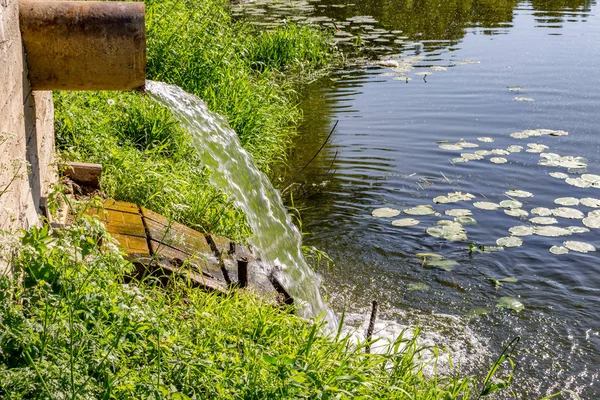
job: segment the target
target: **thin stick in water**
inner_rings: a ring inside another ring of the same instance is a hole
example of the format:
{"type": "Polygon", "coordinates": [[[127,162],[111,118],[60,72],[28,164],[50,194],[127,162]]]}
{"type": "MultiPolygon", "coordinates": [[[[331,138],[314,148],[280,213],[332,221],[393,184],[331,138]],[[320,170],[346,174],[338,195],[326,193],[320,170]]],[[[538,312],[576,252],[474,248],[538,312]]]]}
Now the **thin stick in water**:
{"type": "Polygon", "coordinates": [[[370,349],[371,351],[370,344],[371,340],[377,315],[378,304],[376,300],[373,300],[372,304],[372,308],[369,322],[366,339],[367,343],[365,350],[365,354],[370,354],[370,349]]]}

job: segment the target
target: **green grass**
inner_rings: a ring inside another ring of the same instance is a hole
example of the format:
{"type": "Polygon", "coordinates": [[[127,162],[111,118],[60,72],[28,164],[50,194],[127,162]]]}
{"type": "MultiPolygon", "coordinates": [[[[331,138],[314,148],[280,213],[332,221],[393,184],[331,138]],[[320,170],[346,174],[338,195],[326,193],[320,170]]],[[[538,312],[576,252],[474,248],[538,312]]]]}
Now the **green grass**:
{"type": "MultiPolygon", "coordinates": [[[[336,56],[327,43],[327,36],[315,29],[290,25],[268,32],[258,32],[247,24],[231,21],[227,2],[221,0],[191,1],[169,0],[148,0],[147,7],[148,78],[176,84],[204,99],[212,110],[223,114],[238,134],[244,147],[252,153],[259,167],[268,174],[274,164],[283,161],[301,114],[297,106],[299,99],[298,91],[306,82],[323,73],[336,62],[336,56]]],[[[209,185],[207,177],[209,173],[195,154],[187,133],[183,132],[170,113],[139,93],[107,92],[56,92],[55,97],[57,146],[65,160],[103,163],[104,169],[101,187],[108,196],[141,204],[204,232],[215,232],[238,240],[249,235],[242,215],[233,209],[227,198],[209,185]]]]}
{"type": "Polygon", "coordinates": [[[132,266],[124,260],[99,223],[83,217],[72,228],[51,232],[47,227],[30,229],[13,251],[12,266],[16,273],[11,277],[0,277],[0,397],[8,399],[218,399],[288,399],[292,398],[329,399],[353,398],[372,399],[476,399],[479,385],[470,377],[428,375],[419,360],[424,353],[438,350],[419,346],[416,340],[399,337],[387,353],[364,354],[364,343],[356,345],[346,336],[328,337],[321,334],[319,323],[303,320],[249,293],[220,297],[191,288],[183,281],[172,281],[166,289],[150,279],[142,283],[125,279],[132,266]]]}

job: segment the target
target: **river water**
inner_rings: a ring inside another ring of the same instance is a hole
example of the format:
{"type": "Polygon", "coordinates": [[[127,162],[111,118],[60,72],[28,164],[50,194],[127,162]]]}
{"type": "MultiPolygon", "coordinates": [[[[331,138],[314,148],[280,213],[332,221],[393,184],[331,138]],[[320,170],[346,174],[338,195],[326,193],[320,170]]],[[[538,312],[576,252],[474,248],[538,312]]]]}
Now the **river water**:
{"type": "MultiPolygon", "coordinates": [[[[593,184],[600,173],[600,11],[595,1],[537,1],[471,0],[268,1],[262,0],[233,6],[234,15],[267,27],[292,21],[336,29],[335,40],[351,59],[344,69],[311,84],[303,104],[305,120],[285,174],[294,182],[280,182],[286,198],[294,193],[294,206],[301,209],[306,244],[326,251],[336,265],[319,267],[335,311],[365,315],[372,300],[379,300],[383,321],[438,327],[446,338],[455,335],[477,337],[478,362],[462,361],[481,372],[513,337],[522,336],[516,357],[519,363],[514,387],[518,398],[536,398],[567,388],[587,399],[600,398],[600,230],[595,228],[568,236],[521,235],[523,245],[493,252],[469,252],[469,246],[495,246],[498,238],[510,236],[509,228],[516,226],[538,227],[532,209],[567,207],[587,214],[597,209],[596,200],[554,202],[559,197],[600,198],[600,189],[593,184]],[[454,219],[444,212],[456,208],[469,210],[477,223],[464,226],[467,240],[449,241],[426,233],[437,221],[454,219]],[[419,205],[430,205],[437,214],[418,216],[404,214],[380,219],[371,215],[375,209],[386,207],[402,211],[419,205]],[[498,202],[511,199],[521,201],[521,217],[506,214],[503,209],[486,210],[475,207],[475,202],[498,202]],[[419,252],[433,252],[457,263],[449,272],[417,257],[419,252]],[[548,250],[567,241],[592,244],[599,252],[574,252],[578,243],[569,243],[569,254],[553,254],[548,250]],[[533,129],[565,130],[569,135],[516,138],[509,134],[533,129]],[[432,199],[458,191],[476,196],[453,204],[435,204],[432,199]],[[503,296],[523,303],[522,312],[496,307],[503,296]],[[338,119],[337,127],[316,159],[298,175],[294,174],[315,155],[338,119]],[[485,149],[483,159],[460,162],[461,153],[472,153],[485,149]],[[413,217],[420,224],[406,227],[392,226],[392,220],[413,217]],[[457,142],[474,143],[480,147],[445,150],[457,142]],[[510,277],[517,279],[497,286],[489,280],[510,277]],[[534,197],[516,197],[510,190],[529,191],[534,197]],[[556,161],[556,155],[582,157],[556,161]],[[585,163],[587,168],[566,168],[585,163]],[[520,153],[512,146],[525,146],[520,153]],[[457,326],[445,322],[450,317],[457,326]]],[[[550,227],[586,227],[577,212],[558,213],[550,227]]],[[[593,214],[586,225],[596,226],[593,214]]],[[[560,235],[572,232],[558,228],[560,235]]]]}

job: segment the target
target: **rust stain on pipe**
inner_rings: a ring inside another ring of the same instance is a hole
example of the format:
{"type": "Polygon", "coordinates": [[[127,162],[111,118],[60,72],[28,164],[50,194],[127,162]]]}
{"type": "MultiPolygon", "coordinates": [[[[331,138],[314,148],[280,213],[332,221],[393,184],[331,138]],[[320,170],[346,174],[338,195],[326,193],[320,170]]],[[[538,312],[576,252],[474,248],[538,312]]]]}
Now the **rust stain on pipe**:
{"type": "Polygon", "coordinates": [[[29,77],[33,90],[143,90],[145,84],[146,54],[145,21],[145,5],[140,2],[55,1],[19,0],[20,25],[26,54],[29,77]]]}

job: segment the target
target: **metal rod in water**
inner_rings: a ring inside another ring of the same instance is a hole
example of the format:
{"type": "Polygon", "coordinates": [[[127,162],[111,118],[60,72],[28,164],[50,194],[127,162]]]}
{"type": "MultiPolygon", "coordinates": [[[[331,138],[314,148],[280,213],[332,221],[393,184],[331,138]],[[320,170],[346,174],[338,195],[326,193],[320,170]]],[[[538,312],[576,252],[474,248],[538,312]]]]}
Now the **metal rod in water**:
{"type": "Polygon", "coordinates": [[[365,354],[370,354],[371,349],[370,347],[370,343],[372,339],[372,336],[376,319],[377,315],[378,304],[377,301],[373,300],[372,304],[372,308],[369,322],[366,339],[367,343],[365,350],[365,354]]]}

